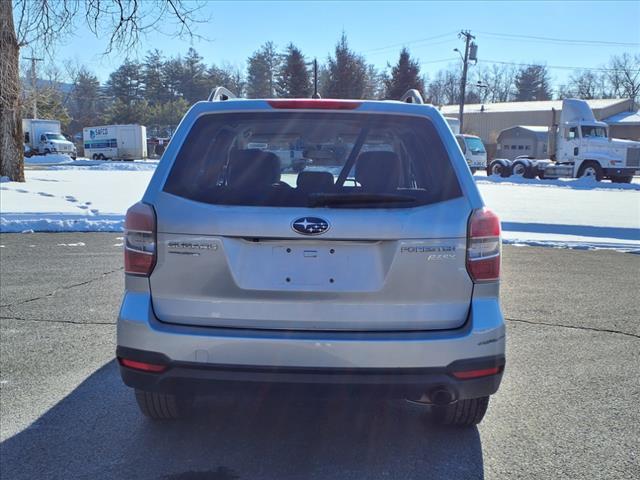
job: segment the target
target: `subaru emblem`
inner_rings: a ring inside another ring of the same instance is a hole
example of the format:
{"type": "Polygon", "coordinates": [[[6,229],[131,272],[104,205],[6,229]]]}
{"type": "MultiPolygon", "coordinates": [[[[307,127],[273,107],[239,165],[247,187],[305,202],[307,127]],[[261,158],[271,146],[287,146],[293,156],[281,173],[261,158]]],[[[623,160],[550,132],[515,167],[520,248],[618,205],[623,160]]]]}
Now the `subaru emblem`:
{"type": "Polygon", "coordinates": [[[317,217],[303,217],[297,219],[293,221],[291,225],[293,230],[300,234],[307,235],[319,235],[325,233],[329,228],[329,224],[327,220],[317,217]]]}

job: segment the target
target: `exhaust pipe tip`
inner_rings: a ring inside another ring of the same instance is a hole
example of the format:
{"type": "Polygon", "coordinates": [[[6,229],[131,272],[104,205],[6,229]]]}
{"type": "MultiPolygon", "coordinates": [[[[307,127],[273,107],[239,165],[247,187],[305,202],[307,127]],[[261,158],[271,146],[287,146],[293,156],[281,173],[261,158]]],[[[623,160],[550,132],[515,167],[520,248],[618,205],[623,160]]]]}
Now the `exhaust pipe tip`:
{"type": "Polygon", "coordinates": [[[434,405],[446,405],[451,403],[454,401],[454,397],[451,392],[450,392],[445,388],[435,388],[429,393],[429,397],[431,401],[434,405]]]}

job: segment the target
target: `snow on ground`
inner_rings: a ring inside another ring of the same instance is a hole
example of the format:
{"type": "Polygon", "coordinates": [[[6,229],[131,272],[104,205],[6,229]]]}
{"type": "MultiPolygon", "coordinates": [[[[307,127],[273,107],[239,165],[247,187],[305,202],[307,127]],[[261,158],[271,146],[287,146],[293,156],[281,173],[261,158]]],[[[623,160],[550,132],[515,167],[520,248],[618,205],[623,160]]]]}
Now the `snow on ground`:
{"type": "MultiPolygon", "coordinates": [[[[569,180],[535,180],[489,177],[477,175],[476,180],[484,200],[500,217],[503,223],[503,237],[506,243],[589,249],[606,248],[640,253],[640,184],[636,178],[632,184],[598,183],[589,179],[569,180]]],[[[27,182],[22,184],[3,179],[0,188],[0,232],[55,231],[122,231],[126,209],[140,199],[157,164],[157,160],[126,162],[84,160],[48,166],[36,166],[25,171],[27,182]]]]}

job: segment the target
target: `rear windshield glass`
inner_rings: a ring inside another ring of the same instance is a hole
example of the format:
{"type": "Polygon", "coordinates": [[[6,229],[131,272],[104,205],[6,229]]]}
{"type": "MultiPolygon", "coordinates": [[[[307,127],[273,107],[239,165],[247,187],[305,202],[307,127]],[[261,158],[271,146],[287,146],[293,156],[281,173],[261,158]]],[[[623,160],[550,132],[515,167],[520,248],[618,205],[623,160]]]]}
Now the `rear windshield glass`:
{"type": "Polygon", "coordinates": [[[196,121],[179,152],[164,188],[166,192],[197,201],[223,205],[354,208],[398,208],[429,204],[461,196],[461,190],[445,149],[432,123],[427,118],[376,114],[295,112],[207,114],[196,121]]]}

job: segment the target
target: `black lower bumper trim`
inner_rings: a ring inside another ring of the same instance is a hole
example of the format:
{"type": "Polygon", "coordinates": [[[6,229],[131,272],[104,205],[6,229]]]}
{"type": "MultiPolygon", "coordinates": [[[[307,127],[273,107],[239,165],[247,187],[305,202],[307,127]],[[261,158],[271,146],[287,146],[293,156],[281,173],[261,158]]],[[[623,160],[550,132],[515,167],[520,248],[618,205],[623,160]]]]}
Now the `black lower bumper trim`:
{"type": "Polygon", "coordinates": [[[361,393],[392,397],[417,398],[430,391],[443,388],[449,391],[454,399],[477,398],[495,393],[500,383],[505,362],[504,356],[487,357],[457,361],[443,368],[322,368],[246,366],[174,362],[163,354],[118,347],[117,357],[167,366],[167,370],[161,373],[151,373],[120,366],[120,371],[125,384],[136,389],[166,393],[182,393],[202,395],[233,391],[260,391],[262,395],[267,391],[275,393],[298,394],[319,396],[344,392],[350,395],[361,393]],[[499,366],[501,373],[479,378],[461,380],[452,376],[452,372],[486,369],[499,366]]]}

